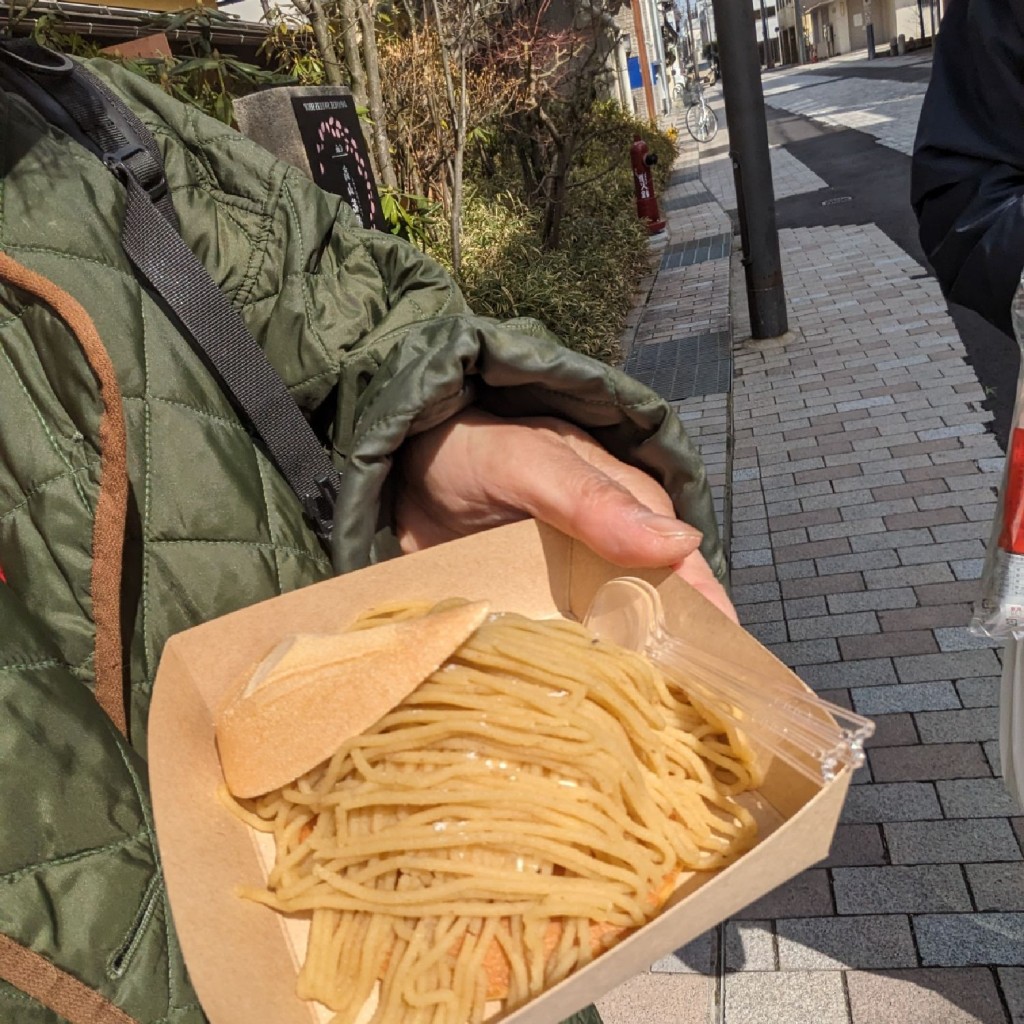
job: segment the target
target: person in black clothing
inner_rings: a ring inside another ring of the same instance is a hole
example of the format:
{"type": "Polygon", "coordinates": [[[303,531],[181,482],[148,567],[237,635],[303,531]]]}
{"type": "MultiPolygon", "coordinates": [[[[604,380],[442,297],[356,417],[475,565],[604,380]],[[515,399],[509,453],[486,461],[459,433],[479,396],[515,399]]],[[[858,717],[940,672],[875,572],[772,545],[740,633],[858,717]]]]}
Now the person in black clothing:
{"type": "MultiPolygon", "coordinates": [[[[1019,340],[1024,342],[1024,301],[1020,287],[1024,256],[1024,0],[950,0],[937,41],[931,80],[924,101],[913,154],[911,199],[919,223],[921,243],[947,299],[975,311],[1012,338],[1016,319],[1019,340]]],[[[1024,802],[1024,642],[1007,639],[1000,693],[1000,754],[1002,775],[1012,796],[1024,802]]],[[[997,363],[1006,353],[991,352],[997,363]]]]}
{"type": "Polygon", "coordinates": [[[919,222],[921,243],[947,299],[976,312],[1012,337],[1011,306],[1024,266],[1024,3],[1019,0],[950,0],[936,43],[931,81],[925,97],[913,153],[911,199],[919,222]]]}

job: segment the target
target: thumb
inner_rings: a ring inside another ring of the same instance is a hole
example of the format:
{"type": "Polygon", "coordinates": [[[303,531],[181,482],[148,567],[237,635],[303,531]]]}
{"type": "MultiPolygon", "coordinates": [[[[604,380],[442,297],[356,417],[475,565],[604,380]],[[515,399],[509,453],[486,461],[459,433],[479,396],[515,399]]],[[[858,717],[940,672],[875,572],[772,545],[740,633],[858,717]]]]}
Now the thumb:
{"type": "Polygon", "coordinates": [[[655,513],[634,497],[632,493],[602,470],[583,459],[568,446],[558,445],[547,457],[547,471],[523,481],[522,507],[532,515],[584,543],[602,557],[620,566],[657,567],[678,564],[699,547],[702,535],[693,527],[673,517],[655,513]]]}

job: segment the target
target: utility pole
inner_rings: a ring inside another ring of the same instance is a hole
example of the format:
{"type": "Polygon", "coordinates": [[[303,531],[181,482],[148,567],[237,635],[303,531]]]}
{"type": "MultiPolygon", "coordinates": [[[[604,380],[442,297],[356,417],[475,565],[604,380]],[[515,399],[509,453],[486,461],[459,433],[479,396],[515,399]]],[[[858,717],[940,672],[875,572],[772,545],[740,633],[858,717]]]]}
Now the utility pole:
{"type": "Polygon", "coordinates": [[[874,28],[872,18],[872,0],[864,0],[864,10],[865,28],[868,56],[868,60],[874,60],[876,56],[874,32],[874,28]]]}
{"type": "Polygon", "coordinates": [[[687,51],[690,56],[694,76],[697,77],[697,56],[694,50],[692,16],[692,12],[690,0],[686,0],[686,19],[687,51]]]}
{"type": "Polygon", "coordinates": [[[751,329],[754,338],[776,337],[787,332],[788,324],[778,236],[766,121],[754,24],[749,0],[714,0],[726,117],[736,190],[751,329]]]}
{"type": "MultiPolygon", "coordinates": [[[[801,66],[806,63],[805,41],[804,37],[803,12],[801,0],[794,0],[794,15],[796,23],[796,33],[798,62],[801,66]]],[[[865,0],[865,5],[869,7],[871,0],[865,0]]]]}
{"type": "Polygon", "coordinates": [[[657,122],[657,112],[651,79],[651,70],[646,43],[641,5],[644,0],[632,0],[632,8],[634,23],[634,32],[637,42],[637,54],[648,114],[648,121],[657,122]]]}
{"type": "Polygon", "coordinates": [[[774,65],[770,47],[765,0],[760,0],[761,21],[764,65],[766,69],[771,69],[774,65]]]}

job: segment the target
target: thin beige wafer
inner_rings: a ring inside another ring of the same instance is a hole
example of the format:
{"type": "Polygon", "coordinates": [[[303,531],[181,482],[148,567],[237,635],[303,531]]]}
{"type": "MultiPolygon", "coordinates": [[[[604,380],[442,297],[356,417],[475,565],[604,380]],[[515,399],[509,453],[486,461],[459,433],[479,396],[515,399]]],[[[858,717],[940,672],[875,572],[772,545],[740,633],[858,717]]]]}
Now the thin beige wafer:
{"type": "Polygon", "coordinates": [[[342,743],[371,726],[406,697],[433,672],[482,624],[490,608],[486,602],[474,602],[411,620],[335,635],[299,635],[278,646],[252,674],[239,682],[215,724],[218,751],[228,788],[237,797],[255,797],[288,783],[330,757],[342,743]]]}

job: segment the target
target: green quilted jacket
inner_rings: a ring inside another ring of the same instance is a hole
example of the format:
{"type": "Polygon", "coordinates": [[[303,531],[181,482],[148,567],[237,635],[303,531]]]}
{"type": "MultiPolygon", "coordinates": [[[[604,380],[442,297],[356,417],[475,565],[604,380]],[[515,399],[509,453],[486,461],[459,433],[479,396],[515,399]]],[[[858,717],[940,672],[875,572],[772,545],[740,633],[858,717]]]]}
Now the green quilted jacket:
{"type": "Polygon", "coordinates": [[[24,103],[0,91],[0,253],[54,287],[45,293],[0,273],[0,838],[0,979],[0,1023],[45,1024],[61,1021],[197,1024],[203,1019],[183,965],[161,879],[147,790],[146,717],[157,664],[167,637],[223,613],[394,554],[387,481],[392,454],[409,433],[431,426],[472,402],[502,414],[557,414],[588,428],[610,450],[660,477],[685,517],[705,532],[705,552],[717,570],[723,569],[703,470],[678,421],[659,397],[617,372],[568,352],[534,321],[497,322],[472,315],[447,273],[401,239],[359,228],[347,206],[235,133],[103,61],[95,67],[139,114],[160,144],[184,237],[237,308],[344,471],[334,565],[304,522],[297,501],[175,327],[138,282],[118,243],[124,190],[97,159],[45,124],[24,103]],[[100,482],[102,400],[96,369],[60,302],[79,303],[114,370],[125,427],[128,488],[127,523],[117,538],[122,574],[117,619],[131,739],[126,741],[94,699],[98,604],[93,560],[100,482]]]}

